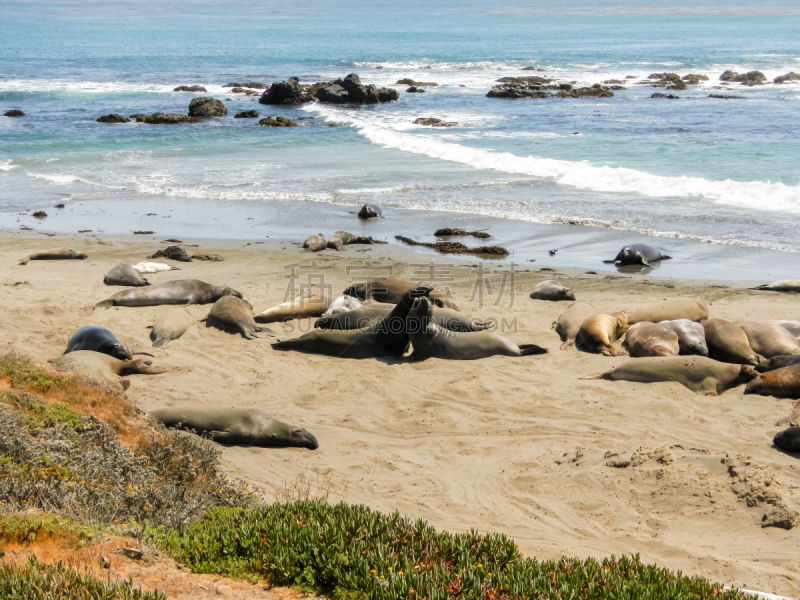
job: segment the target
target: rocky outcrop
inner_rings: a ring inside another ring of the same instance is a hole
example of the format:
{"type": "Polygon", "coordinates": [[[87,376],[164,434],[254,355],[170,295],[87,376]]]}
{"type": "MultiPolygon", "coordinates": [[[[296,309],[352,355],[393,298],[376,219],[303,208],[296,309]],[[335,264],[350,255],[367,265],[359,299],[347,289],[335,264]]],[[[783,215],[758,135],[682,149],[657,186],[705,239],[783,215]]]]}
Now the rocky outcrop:
{"type": "Polygon", "coordinates": [[[439,85],[434,82],[417,82],[411,79],[405,78],[407,79],[401,79],[396,82],[396,85],[405,85],[417,87],[436,87],[439,85]]]}
{"type": "Polygon", "coordinates": [[[547,98],[553,95],[547,92],[516,88],[509,86],[496,86],[486,94],[488,98],[505,98],[509,99],[532,98],[547,98]]]}
{"type": "Polygon", "coordinates": [[[155,113],[151,115],[135,114],[130,117],[135,118],[136,122],[140,123],[157,124],[185,124],[200,123],[204,121],[199,118],[181,114],[169,113],[155,113]]]}
{"type": "Polygon", "coordinates": [[[774,84],[782,84],[793,81],[800,81],[800,74],[794,72],[790,72],[784,75],[776,77],[773,81],[774,84]]]}
{"type": "Polygon", "coordinates": [[[458,126],[458,122],[444,122],[439,119],[435,118],[418,118],[412,123],[420,125],[436,127],[453,127],[458,126]]]}
{"type": "Polygon", "coordinates": [[[499,83],[514,84],[520,87],[540,86],[551,83],[555,80],[538,76],[526,76],[524,77],[504,77],[495,81],[499,83]]]}
{"type": "Polygon", "coordinates": [[[399,95],[396,90],[389,88],[379,88],[374,85],[363,86],[357,74],[350,74],[343,79],[339,79],[329,85],[318,90],[315,95],[316,99],[322,102],[336,104],[372,104],[389,102],[399,100],[399,95]]]}
{"type": "Polygon", "coordinates": [[[687,83],[681,79],[679,75],[675,73],[653,73],[646,78],[650,81],[649,85],[656,87],[662,87],[673,90],[685,90],[687,86],[687,83]]]}
{"type": "Polygon", "coordinates": [[[183,92],[206,93],[207,91],[205,87],[199,85],[195,85],[189,86],[182,85],[175,88],[172,92],[183,92]]]}
{"type": "Polygon", "coordinates": [[[3,117],[21,117],[26,116],[24,112],[20,110],[14,109],[15,110],[10,110],[4,113],[3,117]]]}
{"type": "Polygon", "coordinates": [[[174,246],[170,246],[164,249],[159,250],[150,257],[151,259],[162,258],[183,262],[191,262],[192,260],[184,249],[176,245],[174,246]]]}
{"type": "Polygon", "coordinates": [[[221,101],[208,97],[199,97],[194,99],[190,102],[189,109],[189,116],[202,118],[227,116],[227,109],[221,101]]]}
{"type": "Polygon", "coordinates": [[[411,86],[405,90],[408,93],[425,93],[425,90],[414,86],[411,86]]]}
{"type": "Polygon", "coordinates": [[[608,89],[615,91],[620,91],[628,89],[624,86],[622,85],[612,85],[608,87],[610,88],[608,89]]]}
{"type": "Polygon", "coordinates": [[[702,81],[708,81],[709,77],[705,75],[699,74],[688,74],[680,78],[684,81],[689,85],[698,85],[702,81]]]}
{"type": "Polygon", "coordinates": [[[237,114],[233,117],[238,119],[245,118],[259,118],[260,114],[255,110],[247,110],[249,111],[244,111],[237,114]]]}
{"type": "Polygon", "coordinates": [[[598,98],[614,97],[614,93],[609,89],[599,84],[595,84],[589,88],[574,88],[570,90],[562,90],[556,94],[557,97],[568,98],[599,97],[598,98]]]}
{"type": "Polygon", "coordinates": [[[277,116],[279,117],[267,117],[259,121],[258,125],[262,126],[277,127],[298,127],[297,123],[294,122],[289,119],[283,117],[277,116]]]}
{"type": "Polygon", "coordinates": [[[265,90],[269,87],[265,84],[257,82],[241,83],[236,83],[232,82],[224,85],[221,87],[228,88],[245,88],[265,90]]]}
{"type": "Polygon", "coordinates": [[[752,71],[742,74],[737,73],[727,69],[720,77],[720,81],[731,82],[737,82],[749,86],[762,85],[766,82],[767,78],[761,71],[752,71]]]}
{"type": "Polygon", "coordinates": [[[118,114],[107,114],[109,115],[102,116],[97,119],[96,118],[96,122],[103,123],[129,123],[130,119],[122,115],[118,114]]]}
{"type": "Polygon", "coordinates": [[[546,70],[545,69],[532,66],[526,66],[521,69],[521,70],[526,71],[538,71],[542,72],[546,70]]]}
{"type": "Polygon", "coordinates": [[[727,95],[713,94],[709,94],[708,96],[709,98],[718,99],[747,99],[744,97],[727,95]]]}
{"type": "Polygon", "coordinates": [[[601,82],[605,85],[621,84],[625,82],[624,81],[616,79],[611,79],[601,82]]]}
{"type": "Polygon", "coordinates": [[[271,85],[263,94],[259,100],[259,103],[269,105],[292,105],[312,101],[313,97],[302,88],[297,77],[292,77],[283,82],[277,82],[271,85]]]}
{"type": "Polygon", "coordinates": [[[657,99],[680,99],[680,97],[675,95],[670,94],[658,93],[653,93],[650,98],[657,99]]]}

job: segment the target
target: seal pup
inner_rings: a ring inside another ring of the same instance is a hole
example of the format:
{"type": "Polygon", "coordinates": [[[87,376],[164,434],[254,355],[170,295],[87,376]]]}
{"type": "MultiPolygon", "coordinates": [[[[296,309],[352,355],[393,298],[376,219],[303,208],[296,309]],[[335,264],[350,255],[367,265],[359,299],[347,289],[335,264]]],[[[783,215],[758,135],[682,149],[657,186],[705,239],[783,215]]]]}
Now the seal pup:
{"type": "Polygon", "coordinates": [[[341,331],[326,329],[316,329],[293,339],[281,340],[271,346],[277,350],[294,350],[302,352],[316,353],[346,358],[372,358],[380,356],[402,356],[408,347],[409,339],[406,329],[406,318],[414,299],[429,294],[432,288],[420,286],[406,292],[388,315],[366,327],[358,329],[341,331]]]}
{"type": "Polygon", "coordinates": [[[23,259],[18,263],[21,265],[26,265],[31,260],[60,260],[81,259],[85,259],[88,257],[85,253],[76,251],[68,248],[60,248],[37,252],[36,252],[23,259]]]}
{"type": "Polygon", "coordinates": [[[641,322],[633,325],[628,329],[623,343],[632,357],[657,357],[676,356],[680,353],[679,338],[677,333],[660,325],[648,322],[641,322]]]}
{"type": "Polygon", "coordinates": [[[608,356],[616,356],[621,353],[611,344],[620,338],[628,328],[627,316],[624,311],[610,314],[597,314],[589,316],[583,321],[575,338],[575,345],[578,350],[590,353],[598,353],[608,356]]]}
{"type": "Polygon", "coordinates": [[[260,314],[255,316],[255,321],[259,323],[266,323],[279,322],[299,318],[321,317],[328,309],[330,302],[327,296],[319,292],[316,292],[312,294],[302,295],[288,302],[285,302],[267,309],[260,314]]]}
{"type": "Polygon", "coordinates": [[[130,361],[123,361],[105,354],[88,350],[81,350],[66,354],[50,361],[57,369],[66,372],[74,372],[106,385],[118,391],[126,391],[130,386],[130,380],[119,378],[131,374],[157,374],[166,372],[164,368],[153,366],[152,359],[138,359],[130,361]]]}
{"type": "Polygon", "coordinates": [[[758,364],[755,368],[756,371],[763,373],[785,367],[800,363],[800,355],[782,355],[780,356],[776,356],[758,364]]]}
{"type": "Polygon", "coordinates": [[[153,347],[161,348],[167,346],[170,341],[177,339],[182,336],[195,321],[184,309],[178,308],[172,308],[160,317],[151,328],[150,338],[153,342],[153,347]]]}
{"type": "MultiPolygon", "coordinates": [[[[395,304],[411,289],[417,284],[413,282],[392,277],[380,278],[354,284],[344,290],[342,294],[355,297],[363,301],[372,300],[378,302],[395,304]]],[[[457,306],[449,299],[447,294],[434,289],[429,296],[438,307],[458,310],[457,306]]]]}
{"type": "Polygon", "coordinates": [[[766,323],[773,323],[779,325],[788,331],[794,336],[796,337],[800,336],[800,322],[796,321],[776,320],[771,320],[766,323]]]}
{"type": "Polygon", "coordinates": [[[649,383],[675,381],[697,393],[713,396],[721,394],[725,391],[753,380],[757,374],[751,366],[722,363],[706,357],[698,356],[678,357],[654,357],[631,359],[607,371],[586,376],[580,379],[621,380],[642,383],[649,383]]]}
{"type": "Polygon", "coordinates": [[[773,396],[777,398],[787,398],[796,399],[800,398],[800,364],[795,364],[762,373],[761,373],[752,381],[748,385],[745,389],[744,394],[757,394],[767,396],[773,396]]]}
{"type": "Polygon", "coordinates": [[[680,297],[671,299],[633,311],[628,313],[628,321],[631,325],[639,322],[646,321],[657,323],[663,321],[684,319],[699,322],[709,318],[708,306],[705,301],[687,297],[680,297]]]}
{"type": "Polygon", "coordinates": [[[327,242],[323,235],[320,233],[311,235],[303,242],[303,248],[309,250],[313,252],[317,252],[323,250],[327,247],[327,242]]]}
{"type": "Polygon", "coordinates": [[[362,206],[357,215],[359,219],[368,219],[380,217],[383,219],[382,210],[379,206],[375,204],[367,203],[362,206]]]}
{"type": "Polygon", "coordinates": [[[145,261],[143,261],[131,266],[133,269],[143,274],[149,274],[173,270],[181,270],[178,268],[164,263],[160,263],[145,261]]]}
{"type": "Polygon", "coordinates": [[[576,302],[568,307],[567,309],[552,326],[558,334],[562,342],[561,349],[563,350],[575,343],[575,339],[584,321],[591,316],[597,314],[596,310],[591,304],[584,302],[576,302]]]}
{"type": "Polygon", "coordinates": [[[336,231],[327,241],[327,247],[340,251],[343,245],[354,244],[368,244],[370,245],[374,243],[371,237],[363,236],[359,236],[343,231],[336,231]]]}
{"type": "Polygon", "coordinates": [[[273,336],[277,334],[267,328],[257,327],[252,309],[247,302],[240,298],[228,295],[220,298],[216,301],[204,319],[208,326],[212,326],[228,332],[239,333],[246,339],[255,339],[259,337],[254,333],[263,331],[273,336]]]}
{"type": "Polygon", "coordinates": [[[551,301],[575,300],[575,295],[569,288],[554,280],[546,280],[536,285],[533,291],[530,295],[530,298],[535,299],[551,301]]]}
{"type": "Polygon", "coordinates": [[[208,434],[214,442],[231,445],[266,447],[299,447],[313,450],[318,448],[318,443],[315,437],[305,429],[278,421],[268,414],[256,409],[248,408],[224,408],[191,406],[161,409],[151,412],[149,415],[166,427],[192,430],[201,435],[208,434]]]}
{"type": "Polygon", "coordinates": [[[758,365],[763,359],[750,346],[747,334],[739,327],[725,320],[716,318],[703,321],[703,325],[710,358],[724,362],[740,364],[758,365]]]}
{"type": "Polygon", "coordinates": [[[186,279],[184,280],[176,280],[146,287],[123,290],[107,299],[96,304],[97,307],[123,306],[134,307],[166,305],[208,304],[214,302],[223,296],[230,295],[241,298],[241,293],[227,286],[214,285],[195,279],[186,279]]]}
{"type": "Polygon", "coordinates": [[[406,316],[406,329],[413,348],[412,358],[418,360],[433,358],[461,360],[473,360],[497,355],[510,356],[527,356],[547,353],[548,350],[534,344],[517,345],[498,334],[485,331],[473,333],[462,333],[443,328],[434,320],[433,303],[429,298],[421,297],[416,300],[406,316]]]}
{"type": "Polygon", "coordinates": [[[792,426],[777,433],[773,439],[773,444],[778,448],[784,451],[794,453],[800,453],[800,427],[792,426]]]}
{"type": "MultiPolygon", "coordinates": [[[[325,314],[316,321],[314,328],[346,330],[356,329],[368,326],[379,319],[387,316],[395,306],[392,304],[373,303],[375,304],[365,304],[353,310],[331,314],[325,314]]],[[[433,312],[433,320],[442,328],[458,332],[474,332],[483,331],[491,328],[493,323],[474,318],[464,316],[457,312],[446,309],[437,308],[433,312]]]]}
{"type": "Polygon", "coordinates": [[[117,286],[137,287],[150,285],[149,281],[142,277],[141,273],[128,264],[120,263],[114,267],[104,276],[104,285],[117,286]]]}
{"type": "Polygon", "coordinates": [[[756,290],[767,290],[781,292],[800,292],[800,278],[795,280],[782,280],[767,284],[755,287],[749,289],[756,290]]]}
{"type": "Polygon", "coordinates": [[[748,340],[753,351],[767,359],[783,355],[795,355],[800,354],[800,341],[785,328],[775,323],[757,322],[748,322],[741,325],[742,330],[746,333],[748,340]]]}
{"type": "Polygon", "coordinates": [[[662,260],[673,258],[662,253],[656,248],[646,244],[637,243],[624,246],[613,260],[605,260],[602,262],[614,264],[618,266],[635,265],[651,266],[651,263],[662,260]]]}
{"type": "Polygon", "coordinates": [[[130,348],[120,343],[111,331],[105,328],[97,326],[84,326],[77,331],[70,337],[65,354],[78,351],[88,350],[105,354],[121,360],[130,360],[133,356],[132,352],[130,348]]]}
{"type": "Polygon", "coordinates": [[[678,339],[681,355],[693,355],[708,356],[708,349],[705,339],[705,331],[702,324],[686,319],[677,319],[661,321],[657,324],[673,331],[678,335],[678,339]]]}

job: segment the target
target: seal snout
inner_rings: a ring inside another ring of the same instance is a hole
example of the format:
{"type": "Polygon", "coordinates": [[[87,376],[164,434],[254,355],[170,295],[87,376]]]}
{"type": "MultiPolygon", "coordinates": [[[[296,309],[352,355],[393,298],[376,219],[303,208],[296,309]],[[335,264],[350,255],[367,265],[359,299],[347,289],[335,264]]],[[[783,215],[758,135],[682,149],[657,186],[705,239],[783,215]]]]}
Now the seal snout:
{"type": "Polygon", "coordinates": [[[316,450],[319,446],[318,442],[314,435],[302,428],[299,428],[292,432],[292,438],[297,442],[297,446],[307,448],[311,450],[316,450]]]}

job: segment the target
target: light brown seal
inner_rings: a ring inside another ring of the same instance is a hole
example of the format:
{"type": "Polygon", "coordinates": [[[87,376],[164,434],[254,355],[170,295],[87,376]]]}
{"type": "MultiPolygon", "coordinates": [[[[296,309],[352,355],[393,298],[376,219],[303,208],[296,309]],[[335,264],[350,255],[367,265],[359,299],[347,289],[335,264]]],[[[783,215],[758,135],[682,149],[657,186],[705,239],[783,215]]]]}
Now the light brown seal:
{"type": "Polygon", "coordinates": [[[800,292],[800,278],[795,280],[782,280],[752,288],[754,290],[767,290],[781,292],[800,292]]]}
{"type": "Polygon", "coordinates": [[[259,323],[265,323],[280,322],[293,319],[317,317],[322,316],[328,309],[330,302],[329,298],[325,295],[318,292],[308,295],[302,295],[288,302],[283,303],[267,309],[260,314],[255,316],[255,321],[259,323]]]}
{"type": "Polygon", "coordinates": [[[177,339],[183,335],[194,322],[194,320],[184,309],[178,308],[172,308],[161,316],[152,327],[150,334],[150,338],[153,342],[153,347],[166,347],[170,341],[177,339]]]}
{"type": "Polygon", "coordinates": [[[231,295],[241,298],[241,293],[229,287],[210,284],[196,279],[184,279],[171,281],[142,288],[136,288],[123,290],[96,305],[98,307],[122,306],[135,307],[165,305],[208,304],[215,302],[222,296],[231,295]]]}
{"type": "Polygon", "coordinates": [[[709,357],[718,361],[739,364],[757,365],[764,359],[751,349],[746,332],[734,324],[722,319],[710,319],[701,323],[704,328],[709,357]]]}
{"type": "Polygon", "coordinates": [[[676,356],[680,353],[679,338],[677,333],[660,325],[649,322],[642,322],[632,325],[626,332],[624,345],[628,350],[631,357],[657,357],[676,356]]]}
{"type": "Polygon", "coordinates": [[[304,249],[307,249],[313,252],[317,252],[323,250],[327,247],[327,241],[321,233],[319,234],[312,234],[304,241],[303,246],[304,249]]]}
{"type": "Polygon", "coordinates": [[[48,361],[58,369],[67,372],[74,372],[87,377],[118,391],[126,391],[130,385],[130,380],[118,378],[119,377],[132,374],[155,374],[164,373],[165,369],[153,365],[153,361],[149,359],[137,359],[130,361],[123,361],[103,353],[86,350],[79,350],[48,361]]]}
{"type": "Polygon", "coordinates": [[[271,335],[276,334],[267,328],[257,327],[252,309],[248,303],[242,299],[228,295],[220,298],[216,301],[204,319],[208,326],[212,326],[228,332],[239,333],[246,339],[255,339],[259,337],[254,333],[263,331],[271,335]]]}
{"type": "Polygon", "coordinates": [[[596,310],[591,304],[584,302],[577,302],[569,306],[566,310],[553,325],[562,342],[561,347],[562,350],[574,344],[577,335],[583,322],[590,316],[597,314],[596,310]]]}
{"type": "Polygon", "coordinates": [[[557,281],[553,280],[547,280],[541,282],[535,286],[529,298],[542,300],[553,301],[575,300],[575,295],[570,289],[557,281]]]}
{"type": "Polygon", "coordinates": [[[578,350],[590,353],[598,353],[608,356],[615,356],[621,353],[611,344],[620,338],[628,328],[627,315],[623,312],[608,314],[598,314],[590,316],[583,321],[575,338],[575,345],[578,350]]]}
{"type": "Polygon", "coordinates": [[[774,323],[779,325],[788,331],[796,337],[800,336],[800,322],[796,321],[778,320],[766,321],[769,323],[774,323]]]}
{"type": "Polygon", "coordinates": [[[756,394],[781,398],[787,398],[796,399],[800,398],[800,364],[797,364],[762,373],[747,385],[744,392],[746,394],[756,394]]]}
{"type": "Polygon", "coordinates": [[[344,245],[353,244],[374,244],[372,238],[365,236],[359,236],[343,231],[337,231],[327,239],[327,247],[339,251],[344,245]]]}
{"type": "Polygon", "coordinates": [[[37,252],[36,252],[21,260],[19,264],[22,265],[26,265],[31,260],[57,260],[84,259],[88,257],[85,253],[66,248],[60,248],[37,252]]]}
{"type": "MultiPolygon", "coordinates": [[[[363,301],[370,300],[379,302],[396,304],[408,291],[417,285],[413,282],[392,277],[378,278],[368,281],[354,284],[344,290],[343,294],[355,297],[363,301]]],[[[433,290],[430,295],[436,306],[457,310],[459,308],[447,296],[444,292],[433,290]]]]}
{"type": "Polygon", "coordinates": [[[708,305],[702,300],[686,297],[680,297],[671,299],[628,313],[628,322],[631,326],[636,323],[646,321],[656,323],[667,320],[687,319],[691,321],[699,322],[709,318],[708,305]]]}
{"type": "Polygon", "coordinates": [[[783,355],[795,355],[800,354],[800,341],[786,329],[778,324],[765,322],[748,322],[741,325],[742,330],[746,333],[749,343],[753,351],[767,359],[783,355]]]}

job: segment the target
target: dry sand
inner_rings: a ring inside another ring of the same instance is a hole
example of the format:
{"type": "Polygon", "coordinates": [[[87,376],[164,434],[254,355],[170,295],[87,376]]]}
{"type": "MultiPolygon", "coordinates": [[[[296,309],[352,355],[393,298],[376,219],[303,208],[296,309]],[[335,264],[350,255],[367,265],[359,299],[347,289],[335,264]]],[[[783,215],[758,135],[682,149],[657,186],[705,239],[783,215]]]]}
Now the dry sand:
{"type": "MultiPolygon", "coordinates": [[[[626,360],[563,350],[550,325],[569,304],[529,300],[531,288],[542,279],[557,278],[601,311],[632,309],[676,295],[700,296],[710,302],[712,315],[735,321],[800,318],[797,295],[749,291],[743,285],[669,280],[567,271],[541,272],[531,263],[516,278],[514,307],[489,302],[482,311],[469,301],[475,278],[466,262],[454,271],[453,296],[467,314],[516,320],[517,330],[506,335],[517,343],[532,342],[550,348],[550,355],[470,361],[350,360],[272,350],[267,339],[249,340],[198,324],[166,349],[151,349],[147,329],[166,307],[93,309],[93,304],[120,290],[103,285],[103,275],[118,262],[137,263],[159,247],[151,242],[3,233],[0,248],[0,350],[13,349],[42,361],[63,353],[69,335],[84,324],[107,326],[122,340],[153,353],[168,374],[133,376],[128,396],[143,410],[182,404],[258,407],[282,420],[308,428],[320,441],[319,450],[226,448],[223,457],[230,474],[262,489],[267,499],[302,492],[309,480],[312,495],[329,490],[332,499],[364,504],[383,512],[398,511],[454,532],[470,528],[512,535],[526,554],[541,558],[640,553],[643,560],[728,584],[800,597],[800,566],[797,559],[799,529],[761,528],[761,518],[770,508],[758,502],[759,481],[767,480],[791,509],[798,509],[799,462],[771,446],[775,420],[789,411],[793,401],[742,395],[742,387],[717,397],[702,397],[675,383],[645,384],[578,379],[626,360]],[[90,254],[85,261],[35,261],[20,267],[17,261],[32,251],[67,245],[90,254]],[[744,475],[733,477],[728,463],[744,475]]],[[[183,270],[146,276],[154,283],[187,277],[228,284],[242,291],[258,312],[285,300],[287,264],[317,262],[337,293],[351,283],[345,268],[369,260],[394,267],[395,276],[409,276],[409,262],[455,263],[452,258],[405,253],[392,246],[358,247],[309,255],[288,242],[208,244],[191,251],[222,254],[225,262],[178,264],[183,270]]],[[[209,306],[190,306],[187,311],[200,320],[209,306]]],[[[494,292],[502,278],[493,276],[494,292]]]]}

